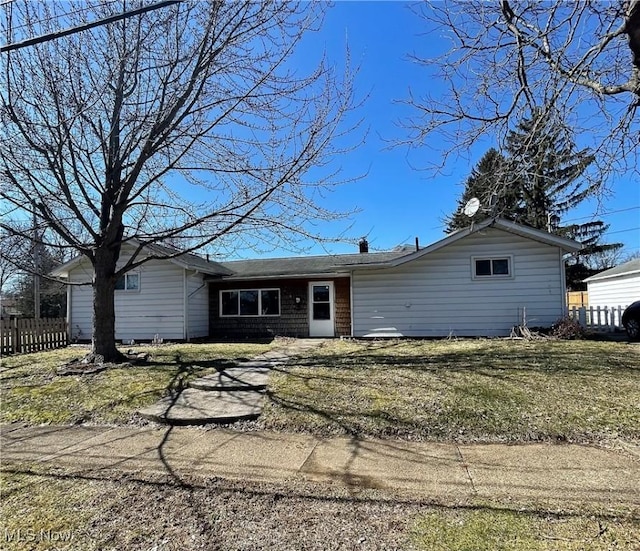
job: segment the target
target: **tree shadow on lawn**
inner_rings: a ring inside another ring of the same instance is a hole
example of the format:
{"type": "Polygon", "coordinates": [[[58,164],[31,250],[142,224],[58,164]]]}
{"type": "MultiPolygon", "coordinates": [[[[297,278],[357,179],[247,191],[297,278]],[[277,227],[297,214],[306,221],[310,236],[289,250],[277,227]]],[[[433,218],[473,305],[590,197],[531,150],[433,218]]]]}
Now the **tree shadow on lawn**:
{"type": "MultiPolygon", "coordinates": [[[[304,507],[313,507],[317,504],[326,515],[328,506],[337,508],[328,510],[338,515],[344,506],[350,508],[375,504],[392,507],[391,514],[398,507],[403,507],[399,514],[410,521],[403,530],[408,535],[413,521],[428,513],[452,514],[451,520],[457,523],[464,522],[455,515],[462,513],[515,514],[519,517],[530,517],[545,522],[578,520],[588,518],[595,531],[585,535],[585,544],[587,538],[597,536],[597,528],[623,521],[634,524],[640,521],[639,510],[626,508],[617,510],[595,504],[587,508],[576,504],[551,502],[527,502],[515,500],[492,500],[476,498],[450,498],[428,497],[366,489],[346,494],[327,484],[307,483],[297,485],[232,480],[193,476],[185,485],[163,475],[150,476],[145,473],[121,473],[116,470],[66,472],[62,469],[50,469],[45,466],[15,465],[3,465],[2,471],[7,474],[21,476],[27,480],[13,491],[27,493],[31,499],[38,494],[37,488],[43,481],[88,484],[95,489],[94,498],[83,504],[95,533],[112,538],[105,530],[110,523],[113,531],[128,530],[128,520],[136,525],[138,508],[144,511],[154,510],[149,519],[150,531],[161,538],[172,525],[197,524],[200,537],[211,544],[224,540],[225,534],[216,532],[215,519],[217,514],[232,515],[235,507],[250,507],[264,499],[270,504],[289,499],[302,501],[304,507]],[[116,496],[135,495],[139,497],[128,508],[122,509],[109,497],[116,496]],[[157,506],[165,501],[167,492],[181,496],[170,500],[170,509],[163,514],[162,508],[157,506]],[[154,532],[155,519],[159,519],[159,532],[154,532]]],[[[356,513],[359,522],[366,524],[366,517],[356,513]]],[[[46,518],[47,510],[41,515],[46,518]]]]}
{"type": "Polygon", "coordinates": [[[267,395],[274,408],[263,427],[326,434],[342,434],[355,437],[364,435],[385,438],[460,439],[465,442],[479,438],[491,441],[559,441],[570,439],[598,438],[606,433],[606,427],[598,425],[584,427],[558,420],[550,424],[544,419],[557,417],[553,400],[563,400],[561,392],[552,396],[550,405],[539,404],[535,393],[547,393],[548,385],[559,385],[566,390],[568,399],[575,403],[583,391],[589,393],[593,379],[606,374],[608,383],[599,400],[607,399],[617,381],[629,388],[640,374],[640,363],[633,358],[626,359],[612,358],[603,353],[603,361],[582,358],[579,351],[545,350],[546,355],[554,355],[553,362],[545,361],[545,355],[537,357],[536,350],[505,352],[503,343],[490,343],[481,350],[446,351],[419,355],[406,355],[406,342],[377,345],[374,350],[362,349],[341,354],[298,357],[272,370],[285,378],[273,383],[267,395]]]}
{"type": "Polygon", "coordinates": [[[487,349],[430,353],[422,355],[393,354],[393,348],[401,345],[394,344],[384,348],[385,353],[373,353],[360,350],[336,355],[319,355],[295,358],[285,366],[286,371],[296,367],[312,369],[317,368],[348,370],[367,368],[372,366],[396,369],[410,369],[414,371],[439,371],[444,370],[461,372],[482,370],[494,372],[497,376],[502,372],[530,371],[568,373],[592,373],[599,370],[616,371],[640,371],[640,360],[628,355],[627,350],[619,350],[620,357],[612,356],[609,351],[602,351],[600,361],[594,365],[595,357],[586,358],[581,350],[567,351],[557,349],[534,351],[505,350],[494,346],[487,349]]]}

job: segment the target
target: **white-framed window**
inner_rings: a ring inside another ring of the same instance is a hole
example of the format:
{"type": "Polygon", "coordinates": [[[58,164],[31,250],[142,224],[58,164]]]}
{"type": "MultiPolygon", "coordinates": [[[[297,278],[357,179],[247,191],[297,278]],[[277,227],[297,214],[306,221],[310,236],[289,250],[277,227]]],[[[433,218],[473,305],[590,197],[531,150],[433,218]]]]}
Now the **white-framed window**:
{"type": "Polygon", "coordinates": [[[136,272],[131,272],[123,275],[116,281],[115,288],[116,291],[140,291],[140,274],[136,272]]]}
{"type": "Polygon", "coordinates": [[[220,290],[220,317],[226,317],[251,316],[280,316],[280,289],[275,288],[273,289],[254,289],[220,290]]]}
{"type": "Polygon", "coordinates": [[[513,259],[511,255],[503,255],[505,256],[487,257],[472,257],[471,261],[472,265],[472,275],[474,279],[484,279],[513,278],[513,259]]]}

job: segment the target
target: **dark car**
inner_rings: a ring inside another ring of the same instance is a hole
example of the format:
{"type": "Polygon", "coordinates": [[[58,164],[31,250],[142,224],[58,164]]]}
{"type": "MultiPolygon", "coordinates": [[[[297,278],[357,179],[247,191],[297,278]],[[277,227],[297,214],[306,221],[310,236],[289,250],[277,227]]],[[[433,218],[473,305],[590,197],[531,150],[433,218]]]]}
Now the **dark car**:
{"type": "Polygon", "coordinates": [[[630,340],[635,341],[640,340],[640,301],[636,301],[627,307],[623,313],[621,320],[624,327],[630,340]]]}

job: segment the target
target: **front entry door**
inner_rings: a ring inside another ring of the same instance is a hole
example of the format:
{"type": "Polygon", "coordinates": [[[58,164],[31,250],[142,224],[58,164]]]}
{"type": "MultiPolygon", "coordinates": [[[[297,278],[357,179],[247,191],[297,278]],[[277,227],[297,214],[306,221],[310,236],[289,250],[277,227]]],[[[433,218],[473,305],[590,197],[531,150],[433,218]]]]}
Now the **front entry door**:
{"type": "Polygon", "coordinates": [[[334,322],[334,286],[332,281],[327,282],[311,282],[309,285],[309,333],[311,337],[332,337],[335,335],[334,322]]]}

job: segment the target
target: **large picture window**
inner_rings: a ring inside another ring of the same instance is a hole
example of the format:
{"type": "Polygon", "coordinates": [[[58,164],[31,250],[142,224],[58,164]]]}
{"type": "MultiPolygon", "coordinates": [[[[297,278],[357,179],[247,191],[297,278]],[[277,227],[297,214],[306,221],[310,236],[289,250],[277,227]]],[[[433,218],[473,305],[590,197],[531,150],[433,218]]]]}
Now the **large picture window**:
{"type": "Polygon", "coordinates": [[[504,256],[506,257],[484,258],[472,257],[473,277],[478,279],[491,278],[507,278],[512,277],[512,260],[511,256],[504,256]]]}
{"type": "Polygon", "coordinates": [[[228,290],[220,291],[220,313],[221,317],[240,316],[280,316],[280,289],[248,289],[246,290],[228,290]]]}
{"type": "Polygon", "coordinates": [[[138,291],[140,288],[140,273],[128,273],[121,276],[116,282],[115,286],[115,290],[124,291],[138,291]]]}

